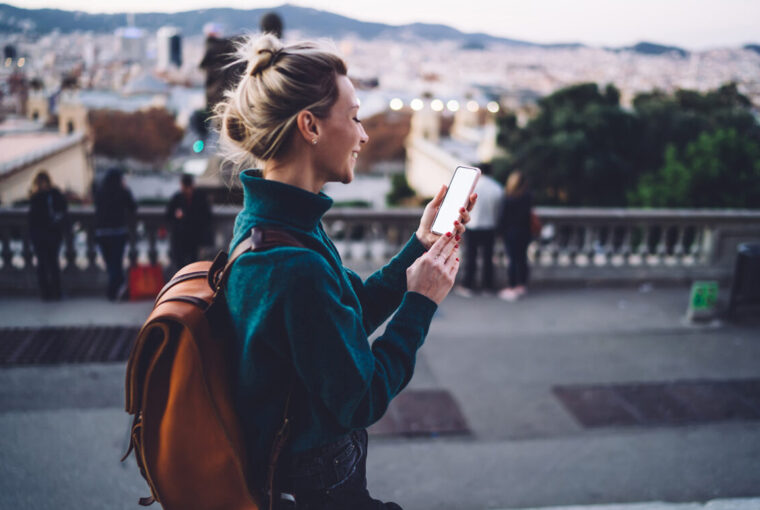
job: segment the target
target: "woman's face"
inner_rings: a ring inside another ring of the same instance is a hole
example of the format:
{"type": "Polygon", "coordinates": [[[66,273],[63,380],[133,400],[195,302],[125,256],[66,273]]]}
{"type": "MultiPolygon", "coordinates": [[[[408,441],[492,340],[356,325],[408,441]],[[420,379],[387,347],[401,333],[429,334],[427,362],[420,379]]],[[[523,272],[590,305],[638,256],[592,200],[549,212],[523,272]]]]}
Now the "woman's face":
{"type": "Polygon", "coordinates": [[[363,144],[367,143],[368,137],[358,118],[359,105],[353,85],[346,76],[338,76],[337,81],[339,95],[329,112],[328,117],[319,120],[320,132],[314,147],[317,173],[325,182],[339,182],[348,183],[352,181],[354,168],[363,144]]]}

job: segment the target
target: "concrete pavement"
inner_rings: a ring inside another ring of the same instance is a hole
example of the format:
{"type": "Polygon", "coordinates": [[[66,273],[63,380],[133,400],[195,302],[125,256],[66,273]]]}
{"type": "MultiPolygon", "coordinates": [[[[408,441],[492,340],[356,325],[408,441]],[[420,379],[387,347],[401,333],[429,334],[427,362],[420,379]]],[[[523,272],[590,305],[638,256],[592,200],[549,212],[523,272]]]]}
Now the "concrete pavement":
{"type": "MultiPolygon", "coordinates": [[[[760,421],[739,421],[672,427],[608,427],[585,430],[550,391],[557,384],[606,384],[611,383],[760,378],[760,323],[748,313],[737,323],[695,327],[683,323],[689,289],[636,287],[610,289],[541,289],[513,305],[485,296],[466,299],[451,295],[442,305],[420,354],[411,388],[443,388],[453,393],[473,433],[469,436],[426,438],[371,438],[367,474],[373,496],[398,502],[406,509],[510,509],[537,508],[615,510],[760,510],[760,421]]],[[[124,364],[87,364],[46,367],[0,368],[0,508],[136,508],[137,497],[148,494],[131,457],[124,465],[117,461],[126,443],[127,415],[122,411],[124,364]]],[[[51,304],[28,300],[0,299],[0,326],[103,324],[140,324],[150,309],[150,303],[110,303],[93,297],[51,304]]]]}

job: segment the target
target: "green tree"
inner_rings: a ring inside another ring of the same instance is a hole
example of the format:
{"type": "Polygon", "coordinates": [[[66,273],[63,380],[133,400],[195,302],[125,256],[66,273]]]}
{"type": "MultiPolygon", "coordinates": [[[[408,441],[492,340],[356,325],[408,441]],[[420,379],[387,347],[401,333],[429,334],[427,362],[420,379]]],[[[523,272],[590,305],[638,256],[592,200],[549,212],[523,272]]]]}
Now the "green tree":
{"type": "Polygon", "coordinates": [[[625,204],[626,192],[637,181],[636,168],[632,162],[638,147],[638,122],[635,116],[619,107],[619,91],[611,84],[601,93],[595,83],[578,85],[557,91],[539,101],[540,113],[521,130],[512,115],[505,115],[499,120],[500,134],[499,141],[509,154],[508,163],[497,165],[497,176],[503,179],[511,169],[520,168],[532,181],[537,202],[570,205],[598,205],[619,206],[625,204]]]}
{"type": "Polygon", "coordinates": [[[657,172],[642,177],[635,191],[630,194],[629,199],[632,204],[650,207],[732,207],[739,208],[760,204],[760,146],[752,139],[732,129],[719,129],[712,133],[703,133],[694,141],[688,143],[684,150],[679,151],[675,144],[669,144],[666,149],[664,166],[657,172]]]}

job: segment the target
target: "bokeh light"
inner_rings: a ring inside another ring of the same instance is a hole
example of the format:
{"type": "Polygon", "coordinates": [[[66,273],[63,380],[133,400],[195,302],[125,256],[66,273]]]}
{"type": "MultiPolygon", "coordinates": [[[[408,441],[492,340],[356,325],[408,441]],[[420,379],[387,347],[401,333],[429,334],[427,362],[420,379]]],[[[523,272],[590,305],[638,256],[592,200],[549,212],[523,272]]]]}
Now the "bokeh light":
{"type": "Polygon", "coordinates": [[[456,100],[449,100],[446,105],[447,109],[452,112],[455,112],[459,110],[460,106],[458,101],[456,100]]]}
{"type": "Polygon", "coordinates": [[[487,105],[488,112],[495,113],[499,112],[500,108],[499,104],[495,101],[490,101],[487,105]]]}
{"type": "Polygon", "coordinates": [[[431,107],[433,111],[439,112],[443,110],[444,108],[444,104],[442,100],[438,99],[434,99],[431,103],[431,107]]]}
{"type": "Polygon", "coordinates": [[[477,102],[473,100],[469,100],[471,101],[468,101],[467,106],[468,111],[475,113],[479,110],[479,106],[477,102]]]}
{"type": "Polygon", "coordinates": [[[418,98],[416,98],[411,101],[410,105],[412,109],[412,110],[417,111],[421,110],[424,106],[424,104],[422,100],[418,98]]]}
{"type": "Polygon", "coordinates": [[[401,110],[402,109],[404,105],[403,101],[399,98],[393,98],[390,102],[390,108],[395,111],[401,110]]]}

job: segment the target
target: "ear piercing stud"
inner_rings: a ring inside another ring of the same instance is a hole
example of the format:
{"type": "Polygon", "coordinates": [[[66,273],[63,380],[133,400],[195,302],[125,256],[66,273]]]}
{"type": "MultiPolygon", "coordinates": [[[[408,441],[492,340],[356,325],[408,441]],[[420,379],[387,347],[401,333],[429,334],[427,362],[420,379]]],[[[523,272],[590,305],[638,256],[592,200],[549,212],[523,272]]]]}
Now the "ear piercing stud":
{"type": "Polygon", "coordinates": [[[315,145],[317,144],[317,140],[316,138],[312,140],[312,144],[315,145]]]}

